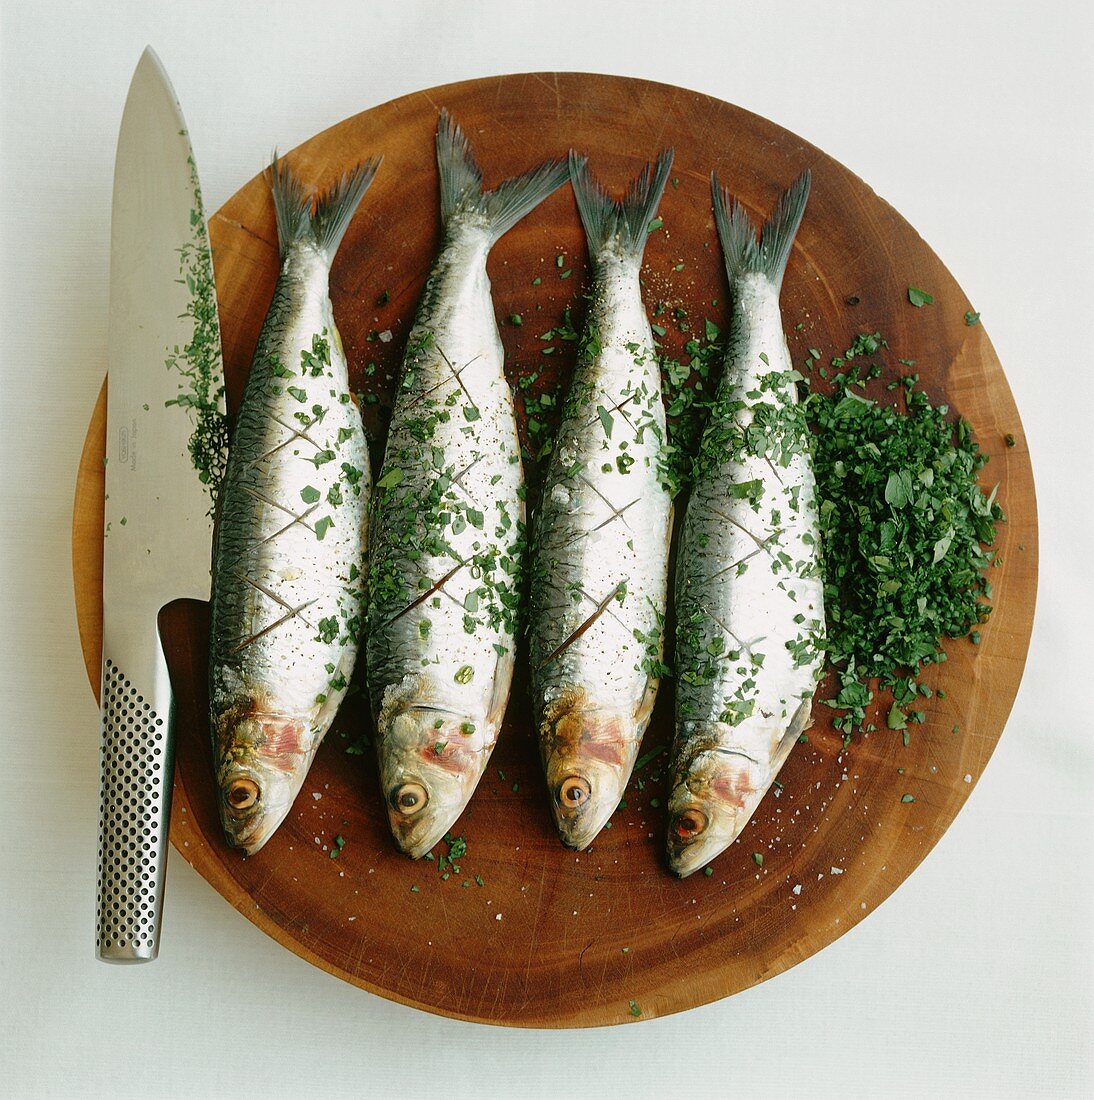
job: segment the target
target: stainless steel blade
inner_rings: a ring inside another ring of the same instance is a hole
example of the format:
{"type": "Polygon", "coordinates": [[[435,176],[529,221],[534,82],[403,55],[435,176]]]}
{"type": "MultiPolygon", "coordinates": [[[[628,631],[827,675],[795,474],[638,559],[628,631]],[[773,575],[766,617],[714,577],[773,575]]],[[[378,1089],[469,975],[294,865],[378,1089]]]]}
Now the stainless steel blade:
{"type": "Polygon", "coordinates": [[[162,908],[173,756],[173,702],[157,626],[159,608],[177,597],[209,598],[212,521],[211,480],[215,482],[224,444],[222,360],[211,263],[197,175],[185,122],[168,77],[150,48],[140,59],[129,89],[117,148],[112,215],[104,563],[102,804],[97,952],[107,961],[141,961],[156,957],[162,908]]]}

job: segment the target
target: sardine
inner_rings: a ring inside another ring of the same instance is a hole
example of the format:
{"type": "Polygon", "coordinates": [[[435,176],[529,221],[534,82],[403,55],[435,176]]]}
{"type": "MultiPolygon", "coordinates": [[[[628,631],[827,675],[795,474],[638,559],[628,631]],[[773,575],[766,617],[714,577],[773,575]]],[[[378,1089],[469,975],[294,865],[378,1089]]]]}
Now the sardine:
{"type": "Polygon", "coordinates": [[[542,760],[557,828],[565,845],[584,850],[616,809],[630,776],[655,700],[660,676],[672,499],[665,483],[666,441],[659,364],[641,293],[640,272],[644,247],[672,165],[672,151],[666,151],[633,182],[623,203],[613,202],[589,175],[585,159],[571,154],[571,175],[594,271],[588,318],[535,523],[530,605],[531,685],[542,760]]]}
{"type": "Polygon", "coordinates": [[[252,854],[259,850],[286,816],[344,696],[355,664],[364,599],[364,556],[371,477],[362,420],[350,394],[347,364],[335,323],[328,288],[328,271],[347,227],[380,162],[363,163],[315,202],[285,164],[275,160],[267,175],[275,207],[282,269],[261,331],[236,424],[222,488],[215,546],[210,655],[211,728],[221,816],[228,842],[252,854]]]}
{"type": "Polygon", "coordinates": [[[779,298],[784,271],[809,193],[808,172],[783,195],[758,239],[743,209],[712,179],[713,204],[731,290],[732,306],[725,369],[695,465],[694,484],[686,510],[678,553],[676,585],[676,731],[670,766],[668,857],[671,868],[683,877],[706,865],[738,837],[811,719],[812,698],[823,664],[824,607],[819,561],[820,535],[809,436],[782,325],[779,298]]]}
{"type": "Polygon", "coordinates": [[[492,244],[568,178],[564,162],[549,162],[484,194],[481,175],[462,131],[442,111],[436,141],[444,235],[410,334],[374,506],[369,583],[367,673],[376,725],[380,778],[392,832],[400,849],[416,859],[430,850],[458,819],[480,779],[497,738],[511,688],[525,540],[522,467],[512,397],[503,372],[503,350],[495,318],[486,263],[492,244]]]}

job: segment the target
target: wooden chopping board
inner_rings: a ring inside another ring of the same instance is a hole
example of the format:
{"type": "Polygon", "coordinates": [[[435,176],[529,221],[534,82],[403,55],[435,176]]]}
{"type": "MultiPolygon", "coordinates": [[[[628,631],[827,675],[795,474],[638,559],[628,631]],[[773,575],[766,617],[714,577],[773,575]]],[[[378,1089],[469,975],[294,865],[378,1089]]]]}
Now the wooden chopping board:
{"type": "MultiPolygon", "coordinates": [[[[926,678],[947,695],[925,700],[926,720],[908,741],[883,727],[844,748],[825,707],[781,774],[782,792],[769,794],[739,841],[713,864],[713,873],[676,881],[662,863],[666,752],[644,765],[607,829],[586,854],[567,851],[556,839],[541,778],[524,679],[520,671],[499,746],[471,804],[452,832],[467,841],[459,872],[443,879],[437,861],[412,862],[397,853],[389,837],[372,752],[346,752],[371,728],[362,692],[347,702],[284,826],[258,855],[246,860],[224,844],[216,812],[207,729],[206,605],[179,602],[162,612],[161,623],[179,707],[179,738],[171,838],[178,851],[239,911],[296,954],[364,989],[421,1009],[468,1020],[520,1026],[590,1026],[646,1019],[708,1003],[776,975],[822,948],[866,917],[914,870],[954,819],[991,756],[1015,697],[1027,652],[1036,594],[1037,534],[1031,466],[1014,400],[983,325],[966,326],[964,314],[973,307],[937,257],[905,221],[855,176],[810,144],[756,115],[698,93],[644,81],[589,74],[528,74],[470,81],[409,95],[345,120],[288,155],[303,179],[324,186],[365,156],[383,152],[385,162],[349,231],[330,280],[335,311],[378,464],[402,349],[440,235],[433,139],[439,106],[447,106],[467,132],[490,186],[570,147],[589,153],[594,172],[617,193],[664,144],[676,147],[675,178],[659,210],[665,225],[648,243],[644,283],[649,308],[664,300],[665,352],[680,356],[687,337],[671,319],[679,306],[699,332],[705,318],[724,324],[726,289],[710,206],[708,176],[714,167],[758,220],[804,167],[813,171],[813,191],[782,292],[783,313],[796,365],[814,348],[839,355],[858,332],[881,330],[896,357],[915,359],[926,392],[968,418],[991,461],[984,473],[1009,517],[999,528],[1000,565],[992,571],[995,609],[978,648],[965,639],[946,644],[949,659],[926,678]],[[935,304],[916,309],[906,300],[909,285],[931,292],[935,304]],[[346,841],[338,859],[329,857],[336,835],[346,841]]],[[[573,364],[573,343],[545,356],[540,335],[557,325],[567,304],[580,327],[586,271],[584,240],[569,187],[556,193],[494,248],[489,267],[511,382],[537,374],[531,393],[565,384],[573,364]]],[[[230,406],[237,406],[278,270],[273,209],[266,185],[256,176],[210,220],[230,406]]],[[[99,688],[105,384],[88,431],[76,488],[72,555],[79,627],[90,680],[99,688]]],[[[664,685],[643,751],[666,745],[671,736],[672,688],[664,685]]]]}

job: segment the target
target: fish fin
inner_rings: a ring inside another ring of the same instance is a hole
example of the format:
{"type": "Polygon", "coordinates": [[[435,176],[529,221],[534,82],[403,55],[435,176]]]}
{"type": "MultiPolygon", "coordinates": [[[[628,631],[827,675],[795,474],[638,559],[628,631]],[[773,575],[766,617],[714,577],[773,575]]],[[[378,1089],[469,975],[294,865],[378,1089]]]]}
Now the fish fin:
{"type": "Polygon", "coordinates": [[[360,200],[370,185],[383,158],[376,158],[362,163],[343,175],[335,185],[316,199],[304,186],[283,159],[279,159],[276,154],[266,174],[274,202],[280,252],[283,258],[293,244],[303,241],[313,243],[332,261],[360,200]]]}
{"type": "Polygon", "coordinates": [[[568,173],[567,164],[561,160],[548,161],[520,176],[506,180],[493,191],[483,192],[482,175],[463,132],[446,111],[442,108],[436,138],[437,159],[440,177],[441,220],[447,225],[454,216],[461,213],[479,214],[486,221],[493,243],[567,180],[568,173]]]}
{"type": "Polygon", "coordinates": [[[332,262],[349,224],[361,200],[371,184],[382,161],[382,155],[360,163],[341,177],[338,182],[318,198],[312,220],[317,244],[332,262]]]}
{"type": "Polygon", "coordinates": [[[740,204],[719,182],[716,173],[711,174],[712,198],[718,234],[722,246],[727,274],[731,283],[744,274],[761,273],[767,276],[776,287],[780,287],[793,242],[804,213],[810,190],[811,178],[808,169],[782,194],[771,215],[764,224],[758,238],[749,217],[740,204]]]}
{"type": "Polygon", "coordinates": [[[638,258],[642,256],[653,219],[665,188],[674,156],[672,148],[660,153],[654,165],[648,162],[630,186],[622,202],[614,201],[588,171],[587,158],[571,151],[569,160],[571,180],[591,254],[595,260],[604,251],[610,249],[638,258]]]}
{"type": "Polygon", "coordinates": [[[273,197],[280,254],[283,259],[293,241],[307,238],[310,234],[312,198],[294,172],[275,151],[270,165],[265,174],[273,197]]]}
{"type": "Polygon", "coordinates": [[[792,717],[790,722],[773,755],[771,769],[772,779],[778,774],[793,748],[797,744],[802,733],[812,725],[812,696],[801,703],[792,717]]]}

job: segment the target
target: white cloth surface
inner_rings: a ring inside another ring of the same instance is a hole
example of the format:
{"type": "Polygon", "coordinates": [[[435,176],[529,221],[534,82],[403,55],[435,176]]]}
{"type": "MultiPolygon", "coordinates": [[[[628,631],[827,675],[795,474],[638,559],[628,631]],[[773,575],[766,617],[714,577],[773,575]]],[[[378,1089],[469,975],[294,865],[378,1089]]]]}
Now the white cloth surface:
{"type": "Polygon", "coordinates": [[[1094,523],[1086,487],[1092,466],[1090,331],[1094,182],[1094,27],[1086,4],[924,0],[914,3],[573,2],[189,2],[0,0],[0,223],[2,231],[0,699],[0,1093],[12,1096],[398,1095],[403,1097],[762,1095],[1093,1095],[1094,910],[1091,871],[1094,717],[1082,683],[1090,673],[1094,523]],[[153,43],[171,74],[194,139],[209,211],[214,210],[267,160],[348,115],[418,88],[503,72],[577,69],[646,77],[703,91],[751,109],[804,136],[860,175],[921,231],[980,310],[1017,398],[1037,475],[1043,559],[1037,621],[1024,682],[1002,742],[965,809],[923,865],[883,907],[827,949],[765,985],[695,1011],[637,1025],[577,1033],[495,1029],[439,1019],[366,994],[301,961],[251,925],[172,852],[164,948],[156,965],[110,969],[92,959],[97,801],[97,713],[80,658],[71,591],[69,530],[74,474],[87,420],[105,369],[110,194],[115,141],[128,81],[141,50],[153,43]]]}

